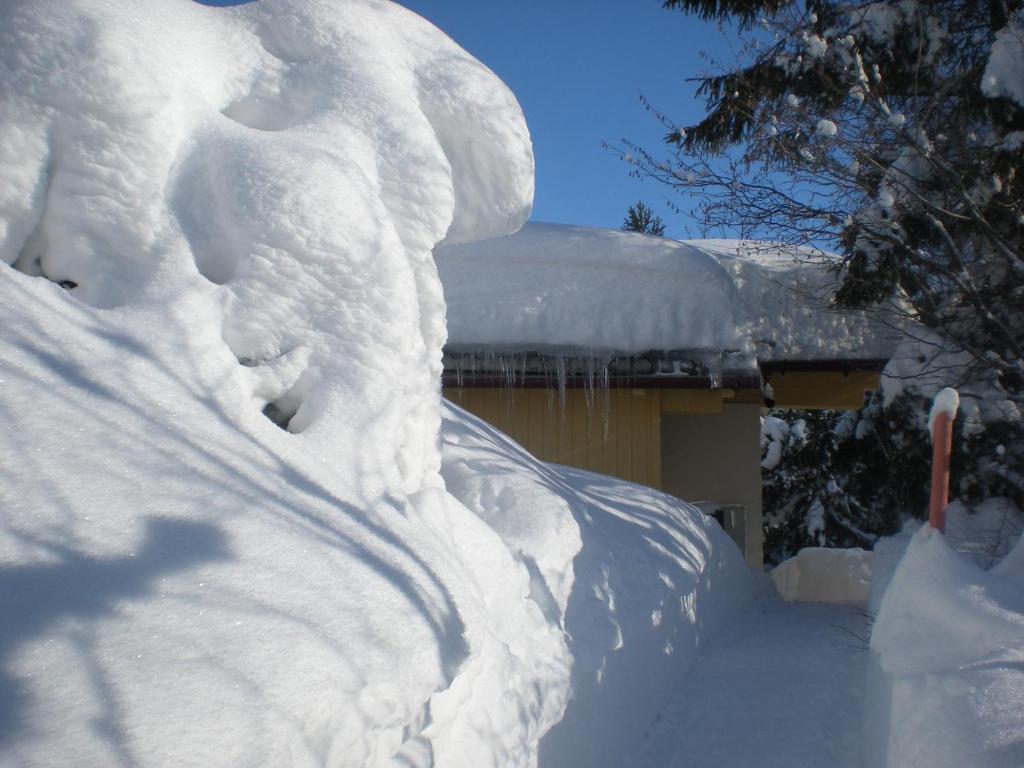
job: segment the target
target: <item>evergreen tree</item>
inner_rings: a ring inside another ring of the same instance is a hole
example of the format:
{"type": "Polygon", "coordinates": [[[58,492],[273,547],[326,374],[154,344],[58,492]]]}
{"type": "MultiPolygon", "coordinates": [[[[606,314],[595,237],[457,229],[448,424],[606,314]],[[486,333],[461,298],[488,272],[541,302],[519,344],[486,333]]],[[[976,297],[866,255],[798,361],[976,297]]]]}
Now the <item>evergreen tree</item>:
{"type": "MultiPolygon", "coordinates": [[[[851,547],[870,548],[879,536],[897,533],[909,510],[923,510],[928,503],[930,446],[921,414],[927,412],[927,403],[919,394],[901,394],[885,409],[881,393],[874,393],[861,411],[773,411],[768,417],[762,434],[765,524],[765,561],[777,564],[806,546],[851,547]]],[[[961,435],[957,435],[954,468],[954,482],[962,472],[961,435]]]]}
{"type": "MultiPolygon", "coordinates": [[[[841,262],[822,259],[837,275],[836,305],[867,309],[906,333],[898,367],[889,373],[904,392],[883,409],[880,398],[870,407],[860,432],[872,440],[820,438],[828,461],[815,463],[808,448],[806,481],[817,484],[805,501],[780,500],[773,514],[785,518],[801,505],[817,502],[825,511],[824,541],[829,542],[829,516],[839,519],[842,495],[876,515],[879,505],[899,505],[902,515],[924,512],[918,489],[927,486],[926,458],[915,454],[929,398],[940,385],[957,386],[967,398],[958,425],[954,495],[968,503],[998,495],[1024,506],[1024,174],[1024,0],[878,0],[871,2],[824,0],[665,0],[664,6],[732,24],[742,43],[740,60],[719,74],[698,78],[698,93],[706,97],[707,115],[695,125],[681,125],[651,107],[667,131],[665,155],[627,144],[621,153],[637,175],[662,181],[681,194],[679,209],[698,218],[706,229],[741,228],[740,234],[836,251],[841,262]]],[[[822,530],[810,525],[806,507],[802,537],[820,537],[822,530]]],[[[886,532],[893,522],[875,519],[864,533],[886,532]]]]}
{"type": "Polygon", "coordinates": [[[660,216],[656,216],[651,209],[639,200],[635,205],[629,207],[621,228],[622,230],[658,236],[664,236],[665,226],[660,216]]]}

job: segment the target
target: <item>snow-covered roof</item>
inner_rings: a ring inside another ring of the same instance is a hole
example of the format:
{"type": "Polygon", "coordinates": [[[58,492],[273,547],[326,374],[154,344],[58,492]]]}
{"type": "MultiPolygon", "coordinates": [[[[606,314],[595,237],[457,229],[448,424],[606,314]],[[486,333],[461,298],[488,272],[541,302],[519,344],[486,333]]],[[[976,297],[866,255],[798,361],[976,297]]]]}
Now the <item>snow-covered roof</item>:
{"type": "Polygon", "coordinates": [[[651,350],[683,350],[701,354],[735,351],[749,362],[776,360],[842,360],[887,358],[894,343],[893,334],[859,312],[838,312],[825,306],[823,296],[835,275],[820,264],[813,264],[792,249],[762,243],[732,240],[679,241],[612,230],[531,223],[515,234],[464,245],[440,247],[434,251],[447,302],[449,348],[459,350],[585,350],[635,354],[651,350]]]}

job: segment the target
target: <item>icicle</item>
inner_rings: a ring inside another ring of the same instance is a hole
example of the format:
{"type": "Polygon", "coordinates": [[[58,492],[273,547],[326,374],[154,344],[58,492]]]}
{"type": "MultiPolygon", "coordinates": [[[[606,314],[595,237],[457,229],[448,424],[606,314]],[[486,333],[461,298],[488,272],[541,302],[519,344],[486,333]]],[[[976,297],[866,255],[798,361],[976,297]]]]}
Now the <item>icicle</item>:
{"type": "Polygon", "coordinates": [[[560,355],[556,359],[556,372],[559,404],[560,408],[560,416],[564,421],[566,410],[566,361],[564,356],[560,355]]]}
{"type": "Polygon", "coordinates": [[[722,362],[720,357],[712,357],[708,366],[708,372],[710,383],[710,387],[713,389],[718,389],[722,388],[722,362]]]}
{"type": "Polygon", "coordinates": [[[610,387],[608,360],[603,361],[601,387],[602,400],[603,442],[607,442],[609,429],[610,387]]]}
{"type": "Polygon", "coordinates": [[[589,356],[586,361],[586,368],[584,382],[584,392],[587,416],[586,423],[588,441],[591,437],[591,427],[593,415],[594,385],[594,360],[593,356],[589,356]]]}

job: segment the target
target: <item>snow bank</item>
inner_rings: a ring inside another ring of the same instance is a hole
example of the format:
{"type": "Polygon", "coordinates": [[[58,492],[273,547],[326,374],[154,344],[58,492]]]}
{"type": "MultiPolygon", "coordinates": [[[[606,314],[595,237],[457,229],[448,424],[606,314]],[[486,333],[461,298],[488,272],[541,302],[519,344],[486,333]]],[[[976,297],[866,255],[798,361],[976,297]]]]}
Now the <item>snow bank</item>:
{"type": "Polygon", "coordinates": [[[530,765],[540,737],[562,714],[568,673],[563,635],[535,606],[528,575],[497,533],[443,491],[437,442],[444,307],[431,252],[437,242],[503,234],[521,225],[530,207],[533,159],[522,114],[508,88],[437,30],[396,5],[358,0],[286,0],[219,9],[177,1],[14,0],[0,4],[0,369],[0,763],[6,765],[530,765]]]}
{"type": "Polygon", "coordinates": [[[1024,531],[1024,516],[1011,499],[1003,497],[991,497],[969,507],[959,500],[952,501],[946,509],[946,540],[951,548],[968,556],[980,567],[987,570],[1005,558],[1014,547],[1024,531]]]}
{"type": "Polygon", "coordinates": [[[881,600],[870,643],[875,667],[868,698],[868,764],[906,767],[923,766],[976,766],[980,768],[1007,768],[1024,764],[1024,592],[1024,547],[1020,544],[992,571],[984,571],[966,557],[952,550],[942,535],[926,525],[913,534],[881,600]]]}
{"type": "Polygon", "coordinates": [[[769,573],[780,596],[787,601],[838,603],[848,603],[862,606],[867,605],[870,593],[873,553],[859,548],[849,549],[836,549],[812,547],[802,549],[797,555],[782,562],[769,573]]]}
{"type": "Polygon", "coordinates": [[[748,603],[751,590],[750,577],[740,552],[714,521],[690,505],[659,492],[617,479],[539,462],[486,423],[447,403],[443,429],[443,473],[448,490],[498,532],[530,579],[530,598],[554,626],[563,628],[571,662],[572,693],[564,718],[540,743],[540,765],[552,768],[620,766],[625,752],[637,743],[664,703],[685,678],[699,648],[723,618],[748,603]]]}
{"type": "Polygon", "coordinates": [[[762,359],[866,358],[887,356],[893,345],[892,333],[869,322],[863,313],[833,311],[824,305],[829,282],[835,278],[825,269],[797,260],[789,250],[765,244],[720,240],[684,242],[618,231],[545,224],[530,224],[511,236],[455,247],[441,247],[435,253],[447,301],[450,344],[468,347],[483,346],[517,350],[557,346],[631,353],[652,350],[739,350],[762,359]]]}

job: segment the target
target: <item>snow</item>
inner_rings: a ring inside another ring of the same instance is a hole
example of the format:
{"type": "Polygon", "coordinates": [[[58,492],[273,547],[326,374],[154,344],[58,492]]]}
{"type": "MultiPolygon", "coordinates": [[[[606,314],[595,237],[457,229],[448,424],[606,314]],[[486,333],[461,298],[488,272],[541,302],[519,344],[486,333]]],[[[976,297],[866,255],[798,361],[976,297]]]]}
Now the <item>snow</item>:
{"type": "MultiPolygon", "coordinates": [[[[675,498],[613,479],[540,464],[486,426],[449,407],[442,413],[439,385],[446,313],[433,248],[515,231],[529,214],[533,153],[521,111],[507,87],[433,27],[395,5],[357,0],[295,0],[214,9],[184,0],[114,4],[93,0],[0,5],[0,258],[0,401],[5,425],[0,447],[0,763],[14,765],[448,766],[614,764],[685,675],[709,631],[749,599],[749,576],[741,554],[713,520],[675,498]]],[[[719,263],[693,249],[692,274],[732,287],[719,263]]],[[[713,313],[704,332],[720,335],[713,313]]]]}
{"type": "MultiPolygon", "coordinates": [[[[533,154],[522,111],[506,86],[436,29],[396,5],[362,0],[290,0],[214,9],[183,0],[14,0],[0,5],[0,328],[0,499],[0,763],[5,765],[508,766],[738,764],[851,765],[859,758],[851,713],[859,704],[859,655],[835,637],[864,630],[861,617],[846,606],[790,605],[763,599],[749,612],[751,577],[729,536],[692,505],[628,482],[539,462],[485,424],[439,399],[446,296],[453,343],[532,346],[539,342],[591,349],[740,349],[752,359],[883,356],[891,341],[861,315],[829,312],[812,300],[833,276],[774,246],[728,241],[675,242],[619,232],[527,225],[533,189],[533,154]]],[[[903,548],[882,542],[875,554],[881,609],[873,637],[890,765],[1021,763],[1024,545],[986,572],[925,530],[903,548]]],[[[977,526],[1008,519],[990,499],[971,517],[951,508],[950,537],[975,542],[977,526]]],[[[995,547],[970,552],[994,562],[1013,541],[1000,526],[995,547]]],[[[835,555],[811,555],[807,567],[835,573],[835,555]]],[[[846,575],[856,582],[865,558],[847,556],[846,575]]]]}
{"type": "Polygon", "coordinates": [[[805,39],[805,44],[808,55],[813,58],[820,58],[824,56],[828,48],[828,42],[824,39],[816,34],[812,34],[805,39]]]}
{"type": "Polygon", "coordinates": [[[805,254],[764,243],[723,240],[679,241],[613,230],[530,223],[513,235],[470,244],[437,248],[435,254],[448,308],[449,343],[456,347],[528,351],[546,348],[637,353],[649,350],[679,350],[720,354],[722,350],[737,349],[751,359],[810,359],[886,357],[893,347],[893,333],[872,323],[863,313],[835,311],[825,305],[824,292],[835,278],[824,265],[809,265],[805,254]]]}
{"type": "Polygon", "coordinates": [[[953,500],[946,509],[946,540],[951,548],[970,557],[980,567],[987,570],[1005,558],[1019,540],[1024,529],[1024,516],[1011,499],[1003,497],[991,497],[969,507],[961,500],[953,500]]]}
{"type": "Polygon", "coordinates": [[[862,612],[851,606],[783,602],[774,595],[762,594],[751,610],[732,618],[711,637],[686,680],[652,724],[646,738],[624,764],[634,768],[718,768],[722,766],[763,766],[767,768],[860,768],[871,763],[861,762],[863,693],[867,654],[865,648],[867,629],[862,612]]]}
{"type": "Polygon", "coordinates": [[[761,418],[761,447],[764,454],[761,464],[762,469],[771,471],[776,468],[781,461],[789,432],[789,424],[783,419],[768,415],[761,418]]]}
{"type": "Polygon", "coordinates": [[[828,138],[834,137],[838,131],[836,124],[832,121],[827,119],[820,119],[816,126],[816,131],[818,134],[828,138]]]}
{"type": "Polygon", "coordinates": [[[498,532],[530,581],[530,596],[553,627],[564,630],[563,660],[571,662],[571,696],[563,719],[540,744],[540,767],[583,765],[596,768],[621,765],[624,751],[637,743],[662,704],[683,681],[710,633],[750,601],[750,577],[740,552],[713,519],[673,497],[614,478],[539,462],[508,438],[454,405],[444,404],[443,473],[449,491],[498,532]]]}
{"type": "Polygon", "coordinates": [[[461,345],[476,344],[513,347],[541,344],[628,351],[687,348],[718,349],[736,346],[733,286],[727,273],[714,258],[690,245],[655,237],[617,231],[531,223],[514,235],[461,246],[439,248],[435,253],[448,307],[449,343],[461,345]]]}
{"type": "Polygon", "coordinates": [[[532,155],[522,112],[507,87],[436,29],[398,6],[358,0],[284,0],[220,10],[183,0],[124,3],[56,0],[0,3],[0,272],[0,403],[5,421],[0,450],[0,761],[6,765],[426,765],[532,764],[540,738],[563,715],[569,673],[564,634],[531,599],[531,576],[495,530],[444,491],[438,444],[444,306],[431,252],[436,243],[497,235],[520,227],[532,203],[532,155]]]}
{"type": "Polygon", "coordinates": [[[1024,602],[1021,543],[995,568],[986,571],[950,548],[942,534],[924,525],[906,542],[906,550],[884,592],[871,637],[874,672],[867,699],[869,764],[883,766],[976,766],[980,768],[1019,766],[1024,762],[1024,602]]]}
{"type": "Polygon", "coordinates": [[[797,555],[782,562],[769,573],[780,596],[786,601],[838,603],[866,606],[870,597],[871,571],[873,553],[859,548],[841,549],[812,547],[802,549],[797,555]]]}
{"type": "Polygon", "coordinates": [[[991,98],[1004,97],[1012,100],[1024,107],[1024,25],[1012,18],[1007,26],[996,32],[989,58],[982,79],[982,93],[991,98]]]}
{"type": "Polygon", "coordinates": [[[936,419],[943,414],[949,418],[951,424],[956,418],[960,402],[959,394],[954,388],[946,387],[941,390],[935,395],[928,419],[928,424],[929,434],[933,442],[935,438],[934,432],[936,419]]]}

